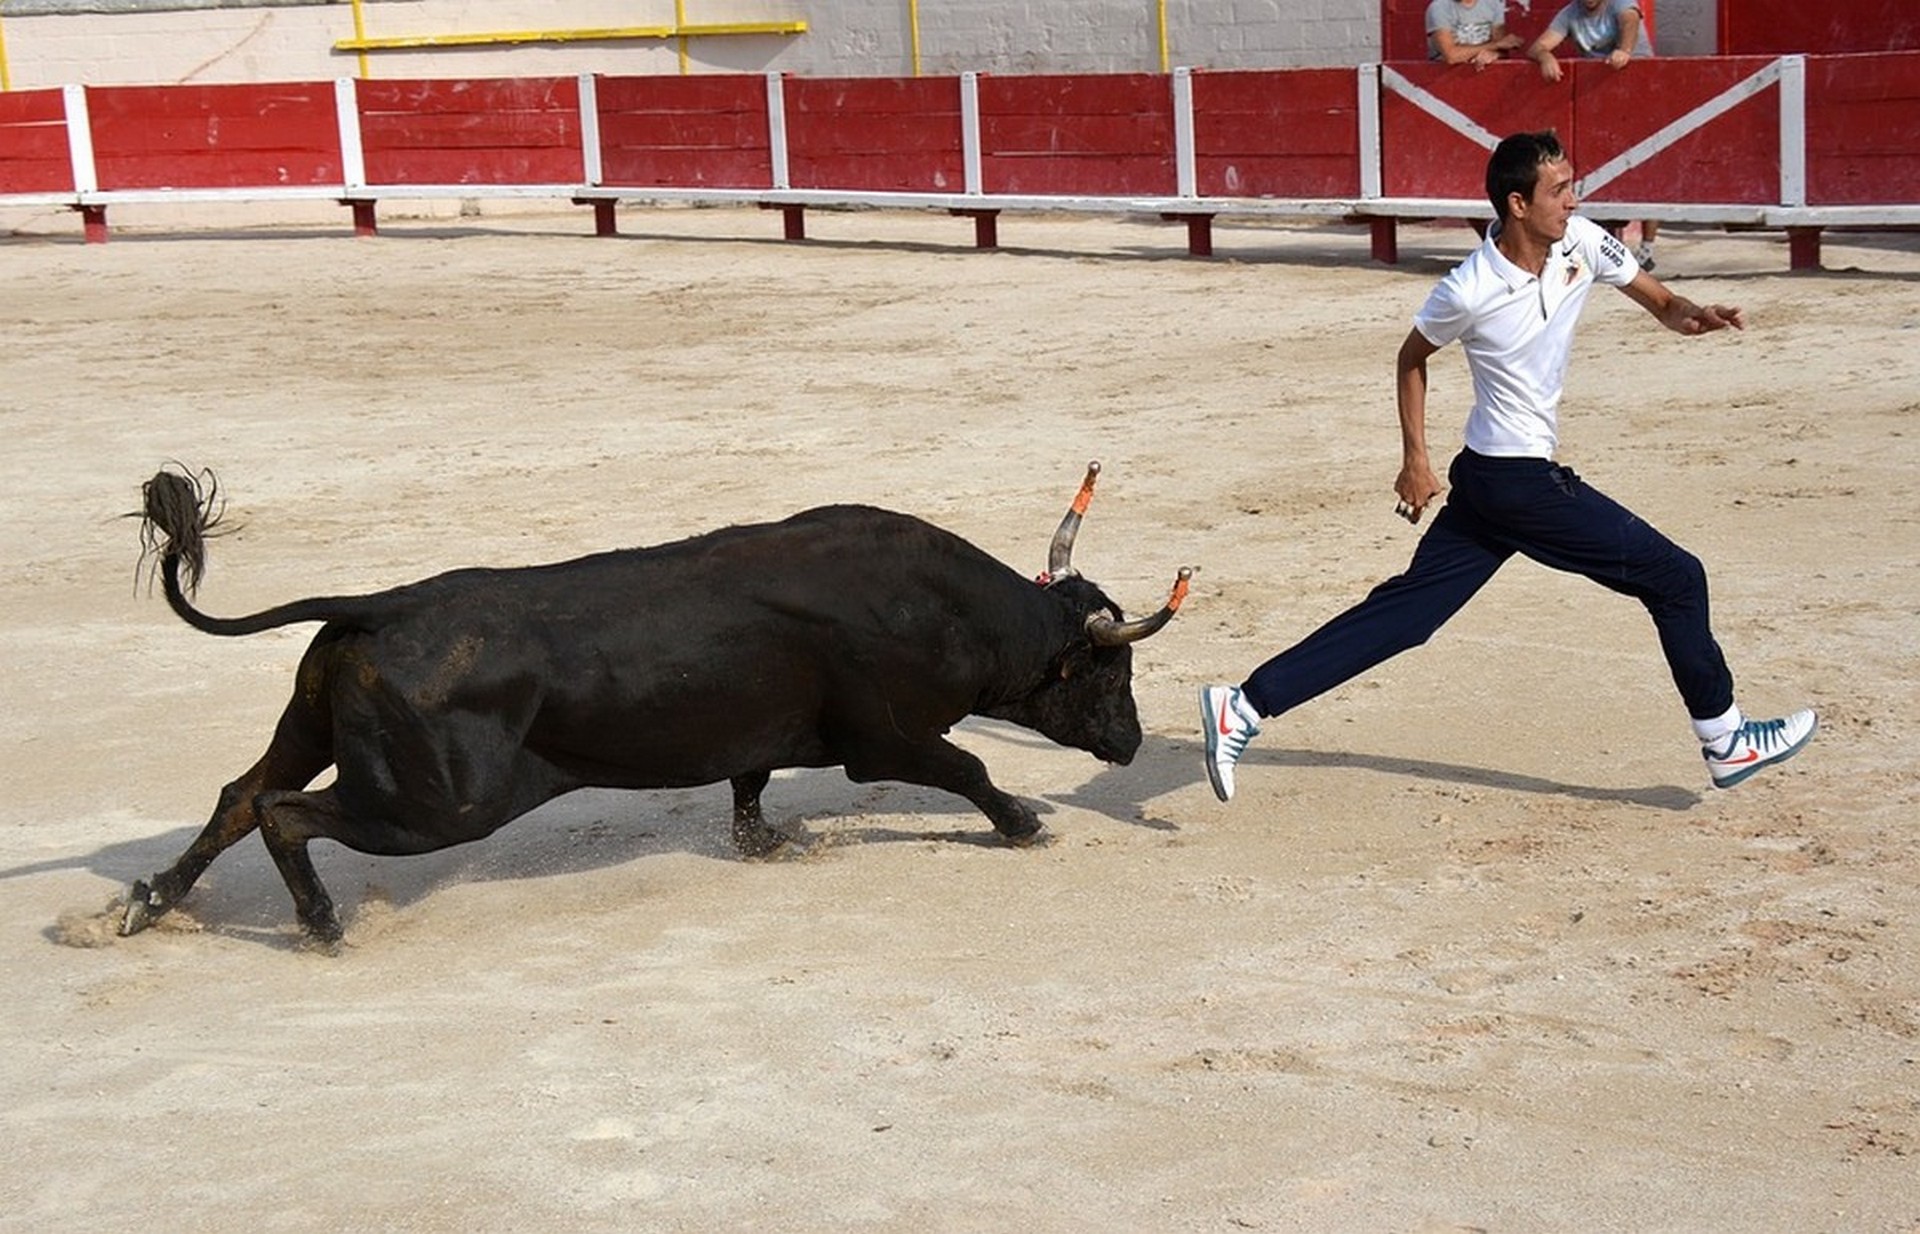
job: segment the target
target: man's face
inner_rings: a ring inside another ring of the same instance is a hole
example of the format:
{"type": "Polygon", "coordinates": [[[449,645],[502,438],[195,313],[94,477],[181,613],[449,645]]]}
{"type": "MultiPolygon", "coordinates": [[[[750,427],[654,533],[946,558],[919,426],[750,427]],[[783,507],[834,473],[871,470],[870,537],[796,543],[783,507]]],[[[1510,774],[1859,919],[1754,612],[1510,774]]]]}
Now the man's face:
{"type": "Polygon", "coordinates": [[[1582,6],[1587,12],[1592,13],[1598,12],[1605,0],[1580,0],[1582,6]]]}
{"type": "Polygon", "coordinates": [[[1578,207],[1578,200],[1573,188],[1574,176],[1571,160],[1563,159],[1541,163],[1531,199],[1518,205],[1514,219],[1544,243],[1551,244],[1564,237],[1568,220],[1578,207]]]}

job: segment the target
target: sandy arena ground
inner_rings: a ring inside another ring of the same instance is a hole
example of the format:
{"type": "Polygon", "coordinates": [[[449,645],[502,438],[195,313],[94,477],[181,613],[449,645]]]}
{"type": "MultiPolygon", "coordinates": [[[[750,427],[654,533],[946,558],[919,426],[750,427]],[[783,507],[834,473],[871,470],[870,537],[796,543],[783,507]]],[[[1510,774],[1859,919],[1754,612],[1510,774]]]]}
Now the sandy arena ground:
{"type": "MultiPolygon", "coordinates": [[[[1687,295],[1745,305],[1749,331],[1683,341],[1604,289],[1589,307],[1563,417],[1566,461],[1701,555],[1713,576],[1717,628],[1752,712],[1818,705],[1823,729],[1805,756],[1730,793],[1711,792],[1645,615],[1605,590],[1516,561],[1433,643],[1268,726],[1226,807],[1204,783],[1193,715],[1196,684],[1234,679],[1402,566],[1418,533],[1393,516],[1392,355],[1430,284],[1472,244],[1464,227],[1408,228],[1398,268],[1372,264],[1360,230],[1221,224],[1215,261],[1188,260],[1179,228],[1109,220],[1003,217],[1003,252],[974,252],[967,222],[936,215],[813,214],[804,246],[753,210],[627,212],[622,240],[593,239],[587,215],[349,228],[151,235],[82,247],[70,226],[0,240],[8,298],[4,430],[0,868],[0,1230],[21,1231],[1021,1230],[1026,1231],[1911,1231],[1920,1229],[1920,571],[1920,238],[1829,234],[1824,275],[1790,276],[1782,237],[1669,231],[1660,268],[1687,295]],[[1031,574],[1090,457],[1107,468],[1075,561],[1132,609],[1156,606],[1180,564],[1199,568],[1190,605],[1135,661],[1147,741],[1133,766],[1113,769],[1002,724],[968,723],[958,737],[1044,815],[1053,843],[1014,851],[957,798],[808,771],[775,780],[767,809],[803,843],[763,863],[731,855],[727,789],[574,795],[474,846],[403,860],[314,846],[348,929],[337,958],[300,948],[288,898],[256,838],[229,852],[164,928],[117,940],[101,912],[129,881],[169,864],[267,738],[311,626],[232,641],[194,633],[135,583],[137,488],[168,458],[217,469],[242,532],[217,542],[202,606],[233,615],[306,594],[374,589],[463,564],[539,562],[857,499],[925,515],[1031,574]]],[[[1436,461],[1451,455],[1469,388],[1456,350],[1434,364],[1436,461]]]]}

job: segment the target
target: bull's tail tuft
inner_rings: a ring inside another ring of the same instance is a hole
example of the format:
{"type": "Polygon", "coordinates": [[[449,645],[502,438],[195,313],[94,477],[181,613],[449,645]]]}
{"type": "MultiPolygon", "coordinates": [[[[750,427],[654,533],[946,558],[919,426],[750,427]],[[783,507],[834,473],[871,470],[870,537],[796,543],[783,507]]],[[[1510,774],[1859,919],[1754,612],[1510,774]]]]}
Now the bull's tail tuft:
{"type": "Polygon", "coordinates": [[[226,505],[219,495],[219,484],[211,470],[189,471],[181,464],[171,464],[177,471],[164,468],[142,486],[143,510],[136,516],[141,518],[142,566],[152,561],[165,575],[183,574],[186,593],[196,592],[206,570],[207,540],[230,529],[222,524],[226,505]]]}

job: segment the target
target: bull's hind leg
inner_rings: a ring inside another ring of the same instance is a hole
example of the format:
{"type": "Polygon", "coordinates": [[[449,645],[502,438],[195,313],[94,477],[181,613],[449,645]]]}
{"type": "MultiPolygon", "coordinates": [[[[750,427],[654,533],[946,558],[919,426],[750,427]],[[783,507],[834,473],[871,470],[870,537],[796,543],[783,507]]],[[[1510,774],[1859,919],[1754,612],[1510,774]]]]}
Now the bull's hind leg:
{"type": "Polygon", "coordinates": [[[343,745],[340,751],[340,774],[335,783],[317,791],[281,791],[262,794],[256,804],[262,837],[293,899],[299,922],[314,940],[331,950],[343,936],[336,910],[311,861],[307,848],[312,839],[329,839],[360,852],[385,856],[421,855],[479,839],[548,800],[578,786],[578,781],[539,760],[525,757],[503,763],[488,783],[467,783],[470,793],[454,795],[457,806],[423,793],[372,809],[350,808],[341,801],[341,788],[368,774],[368,764],[343,745]]]}
{"type": "Polygon", "coordinates": [[[331,745],[324,714],[298,694],[281,718],[269,748],[251,769],[223,788],[209,822],[172,866],[144,880],[135,881],[129,889],[118,933],[135,935],[177,904],[218,855],[259,826],[255,802],[263,792],[304,787],[332,763],[331,745]]]}
{"type": "Polygon", "coordinates": [[[330,788],[315,792],[276,792],[263,795],[257,802],[263,840],[294,901],[297,916],[303,928],[317,942],[330,949],[340,943],[343,933],[333,902],[317,874],[308,851],[308,840],[322,836],[338,837],[353,832],[352,822],[339,804],[334,791],[330,788]]]}
{"type": "Polygon", "coordinates": [[[1033,843],[1043,828],[1038,816],[1026,803],[994,786],[982,761],[938,735],[911,742],[896,735],[890,740],[876,742],[870,732],[853,744],[863,748],[848,757],[844,765],[849,779],[862,783],[878,780],[894,780],[943,789],[967,798],[984,813],[998,833],[1009,842],[1023,846],[1033,843]]]}
{"type": "Polygon", "coordinates": [[[760,797],[770,779],[770,771],[756,771],[732,778],[733,812],[731,836],[737,851],[744,857],[761,857],[769,855],[786,843],[787,837],[765,824],[760,797]]]}

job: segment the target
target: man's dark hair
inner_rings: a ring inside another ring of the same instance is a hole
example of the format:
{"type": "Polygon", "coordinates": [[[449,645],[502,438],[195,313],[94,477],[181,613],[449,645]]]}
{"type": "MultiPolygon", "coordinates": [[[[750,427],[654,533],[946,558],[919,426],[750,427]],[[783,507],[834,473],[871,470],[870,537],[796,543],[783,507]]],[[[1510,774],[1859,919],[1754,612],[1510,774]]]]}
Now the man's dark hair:
{"type": "Polygon", "coordinates": [[[1516,192],[1529,201],[1538,181],[1539,166],[1564,159],[1565,153],[1553,130],[1513,134],[1501,141],[1493,151],[1486,168],[1486,191],[1499,219],[1503,222],[1508,218],[1508,196],[1516,192]]]}

